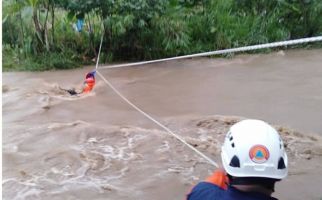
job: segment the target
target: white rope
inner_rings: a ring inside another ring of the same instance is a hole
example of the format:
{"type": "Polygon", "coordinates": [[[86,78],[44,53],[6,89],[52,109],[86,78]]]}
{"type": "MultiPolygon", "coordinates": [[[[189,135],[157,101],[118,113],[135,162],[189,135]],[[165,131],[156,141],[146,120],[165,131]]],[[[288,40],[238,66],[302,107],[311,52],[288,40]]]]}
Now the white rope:
{"type": "MultiPolygon", "coordinates": [[[[125,64],[115,65],[100,67],[100,69],[116,68],[134,66],[159,62],[196,57],[205,56],[215,55],[229,53],[237,52],[254,50],[259,49],[276,47],[281,46],[293,45],[298,44],[311,42],[322,41],[322,36],[317,36],[319,37],[314,37],[294,40],[288,41],[277,42],[250,46],[236,48],[223,50],[214,51],[208,52],[189,55],[175,57],[148,61],[140,62],[125,64]]],[[[167,127],[156,120],[148,114],[138,107],[131,102],[116,89],[98,70],[98,66],[100,55],[103,38],[103,34],[102,36],[98,56],[96,64],[96,69],[97,73],[110,88],[127,103],[131,106],[136,110],[156,124],[166,131],[166,132],[180,141],[213,165],[218,168],[218,164],[188,143],[182,138],[176,134],[171,130],[167,127]]]]}
{"type": "Polygon", "coordinates": [[[176,134],[171,130],[167,127],[156,120],[148,114],[135,105],[131,102],[116,89],[101,73],[97,71],[97,73],[110,88],[127,103],[131,106],[136,110],[149,119],[156,124],[162,128],[168,133],[180,141],[191,149],[202,157],[206,160],[213,165],[218,168],[218,167],[217,163],[208,157],[198,150],[188,143],[182,138],[176,134]]]}
{"type": "Polygon", "coordinates": [[[244,51],[248,51],[267,48],[271,48],[276,47],[293,45],[305,43],[315,42],[322,41],[322,36],[318,36],[316,37],[305,38],[286,41],[276,42],[264,44],[255,45],[243,47],[234,48],[230,49],[220,50],[207,52],[188,55],[174,57],[155,60],[139,62],[123,64],[112,65],[100,67],[100,69],[106,69],[115,68],[126,67],[135,66],[154,63],[160,62],[167,61],[182,59],[198,57],[216,55],[223,54],[240,52],[244,51]]]}
{"type": "Polygon", "coordinates": [[[95,70],[97,71],[98,67],[98,66],[100,55],[102,45],[104,33],[103,35],[102,33],[101,40],[99,48],[98,57],[97,58],[95,70]]]}

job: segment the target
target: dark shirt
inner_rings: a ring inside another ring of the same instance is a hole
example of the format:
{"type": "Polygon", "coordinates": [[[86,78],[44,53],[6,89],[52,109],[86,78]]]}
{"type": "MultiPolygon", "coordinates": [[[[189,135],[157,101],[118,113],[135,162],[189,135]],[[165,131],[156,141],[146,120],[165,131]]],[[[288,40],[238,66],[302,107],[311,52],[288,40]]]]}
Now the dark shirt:
{"type": "Polygon", "coordinates": [[[191,192],[187,197],[187,200],[277,200],[277,199],[266,195],[261,193],[253,192],[245,192],[238,190],[235,188],[231,186],[229,186],[227,190],[225,190],[211,183],[205,182],[201,182],[194,187],[191,192]]]}

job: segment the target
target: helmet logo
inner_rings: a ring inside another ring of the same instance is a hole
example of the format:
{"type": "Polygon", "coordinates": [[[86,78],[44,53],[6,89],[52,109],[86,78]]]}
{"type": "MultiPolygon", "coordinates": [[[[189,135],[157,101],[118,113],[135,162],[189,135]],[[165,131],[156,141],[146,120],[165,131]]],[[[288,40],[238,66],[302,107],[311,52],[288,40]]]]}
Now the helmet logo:
{"type": "Polygon", "coordinates": [[[265,146],[261,145],[256,145],[252,147],[249,152],[249,155],[252,161],[259,164],[265,163],[268,159],[269,157],[269,153],[268,149],[265,146]]]}

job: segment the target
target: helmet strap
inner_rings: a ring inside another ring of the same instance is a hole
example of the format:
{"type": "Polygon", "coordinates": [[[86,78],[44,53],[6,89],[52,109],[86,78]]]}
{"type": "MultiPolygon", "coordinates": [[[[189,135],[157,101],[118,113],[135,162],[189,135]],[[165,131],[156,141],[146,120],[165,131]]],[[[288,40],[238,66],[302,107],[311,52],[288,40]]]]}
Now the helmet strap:
{"type": "Polygon", "coordinates": [[[273,192],[274,192],[275,184],[277,181],[281,181],[278,179],[267,178],[259,177],[235,177],[228,175],[230,181],[230,185],[234,186],[239,185],[252,185],[261,186],[261,187],[269,190],[273,192]]]}

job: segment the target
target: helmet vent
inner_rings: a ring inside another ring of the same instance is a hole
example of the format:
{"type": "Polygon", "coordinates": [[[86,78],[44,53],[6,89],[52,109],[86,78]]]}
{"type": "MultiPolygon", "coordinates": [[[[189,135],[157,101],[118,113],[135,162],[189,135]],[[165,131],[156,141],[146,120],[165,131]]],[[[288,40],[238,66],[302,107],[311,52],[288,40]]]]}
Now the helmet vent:
{"type": "Polygon", "coordinates": [[[239,168],[240,167],[240,163],[239,159],[235,154],[231,160],[230,164],[228,164],[232,167],[238,167],[239,168]]]}
{"type": "Polygon", "coordinates": [[[283,158],[281,157],[279,160],[278,165],[278,169],[285,169],[286,168],[285,163],[283,158]]]}
{"type": "Polygon", "coordinates": [[[232,135],[229,139],[231,142],[233,139],[232,135]]]}
{"type": "Polygon", "coordinates": [[[231,145],[234,149],[235,145],[234,142],[233,144],[232,142],[231,145]]]}
{"type": "Polygon", "coordinates": [[[228,132],[227,135],[228,138],[232,137],[231,136],[231,132],[228,132]]]}

